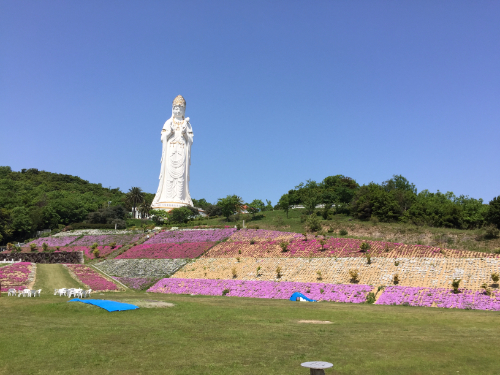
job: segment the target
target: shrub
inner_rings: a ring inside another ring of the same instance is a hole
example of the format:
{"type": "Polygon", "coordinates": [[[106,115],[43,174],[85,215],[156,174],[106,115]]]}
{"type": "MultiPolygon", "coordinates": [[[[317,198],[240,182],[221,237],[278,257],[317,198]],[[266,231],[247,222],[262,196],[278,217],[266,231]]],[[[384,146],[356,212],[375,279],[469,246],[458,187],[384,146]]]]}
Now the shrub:
{"type": "Polygon", "coordinates": [[[30,248],[31,252],[36,252],[37,250],[37,246],[34,244],[30,244],[30,248]]]}
{"type": "Polygon", "coordinates": [[[321,222],[318,216],[314,215],[310,215],[307,220],[306,223],[307,228],[308,226],[309,231],[314,232],[320,231],[322,229],[321,222]]]}
{"type": "Polygon", "coordinates": [[[348,231],[344,229],[340,230],[339,234],[342,236],[344,236],[348,235],[348,231]]]}
{"type": "Polygon", "coordinates": [[[236,258],[237,262],[240,262],[240,257],[238,257],[236,258]]]}
{"type": "Polygon", "coordinates": [[[500,278],[500,274],[497,272],[495,272],[491,274],[491,278],[494,283],[498,283],[498,282],[500,278]]]}
{"type": "Polygon", "coordinates": [[[399,261],[395,261],[394,264],[396,267],[399,266],[400,262],[399,264],[399,261]]]}
{"type": "Polygon", "coordinates": [[[235,278],[237,277],[237,272],[236,268],[232,268],[232,277],[235,278]]]}
{"type": "Polygon", "coordinates": [[[288,244],[288,242],[284,242],[284,241],[280,243],[280,246],[282,250],[282,252],[287,252],[288,244]]]}
{"type": "Polygon", "coordinates": [[[366,242],[362,242],[360,246],[360,250],[363,252],[367,251],[371,248],[370,244],[366,242]]]}
{"type": "Polygon", "coordinates": [[[256,272],[256,276],[258,277],[261,275],[259,273],[261,269],[261,266],[258,266],[256,272]]]}
{"type": "Polygon", "coordinates": [[[349,274],[352,283],[355,283],[359,281],[359,274],[357,269],[351,269],[349,270],[349,274]]]}
{"type": "Polygon", "coordinates": [[[304,232],[302,234],[304,237],[304,239],[302,240],[307,241],[308,239],[307,234],[308,233],[304,232]]]}
{"type": "Polygon", "coordinates": [[[256,240],[255,242],[255,239],[251,239],[250,242],[250,244],[255,244],[256,240]]]}
{"type": "Polygon", "coordinates": [[[321,245],[321,250],[324,250],[324,245],[326,244],[326,240],[324,239],[322,239],[319,241],[321,245]]]}
{"type": "Polygon", "coordinates": [[[44,252],[47,252],[49,247],[48,247],[47,243],[44,242],[42,245],[42,248],[44,252]]]}
{"type": "Polygon", "coordinates": [[[321,271],[317,271],[316,274],[317,272],[317,280],[321,280],[323,279],[321,271]]]}
{"type": "Polygon", "coordinates": [[[484,293],[489,296],[493,295],[491,290],[487,284],[488,283],[483,283],[481,286],[482,289],[484,289],[484,293]]]}
{"type": "Polygon", "coordinates": [[[499,229],[495,226],[497,225],[491,224],[485,227],[485,238],[491,239],[498,238],[500,235],[500,229],[499,229]]]}
{"type": "Polygon", "coordinates": [[[333,233],[334,231],[333,227],[330,226],[328,229],[328,233],[333,233]]]}
{"type": "Polygon", "coordinates": [[[322,288],[320,288],[320,293],[323,294],[324,293],[324,289],[322,288]]]}
{"type": "Polygon", "coordinates": [[[370,265],[371,263],[371,256],[368,254],[366,254],[366,256],[367,264],[370,265]]]}
{"type": "Polygon", "coordinates": [[[388,244],[386,244],[384,248],[385,253],[386,252],[390,252],[390,249],[388,244]]]}
{"type": "Polygon", "coordinates": [[[229,289],[224,289],[222,293],[222,297],[223,296],[227,295],[230,291],[229,289]]]}
{"type": "Polygon", "coordinates": [[[369,292],[366,297],[366,303],[371,304],[375,303],[376,297],[374,293],[373,292],[369,292]]]}
{"type": "Polygon", "coordinates": [[[100,257],[100,253],[98,248],[97,247],[93,249],[92,254],[93,254],[95,258],[99,258],[100,257]]]}
{"type": "Polygon", "coordinates": [[[113,249],[116,247],[116,242],[113,242],[108,245],[113,249]]]}
{"type": "Polygon", "coordinates": [[[94,250],[98,247],[98,243],[96,242],[95,242],[91,245],[91,249],[94,250]]]}
{"type": "Polygon", "coordinates": [[[456,294],[460,293],[459,292],[459,287],[461,280],[462,279],[454,279],[451,284],[453,289],[453,293],[456,294]]]}
{"type": "Polygon", "coordinates": [[[280,266],[279,265],[276,269],[276,274],[277,278],[281,278],[282,276],[281,270],[282,270],[280,266]]]}
{"type": "Polygon", "coordinates": [[[399,279],[399,275],[397,274],[396,273],[393,277],[393,283],[394,285],[398,285],[400,281],[399,279]]]}

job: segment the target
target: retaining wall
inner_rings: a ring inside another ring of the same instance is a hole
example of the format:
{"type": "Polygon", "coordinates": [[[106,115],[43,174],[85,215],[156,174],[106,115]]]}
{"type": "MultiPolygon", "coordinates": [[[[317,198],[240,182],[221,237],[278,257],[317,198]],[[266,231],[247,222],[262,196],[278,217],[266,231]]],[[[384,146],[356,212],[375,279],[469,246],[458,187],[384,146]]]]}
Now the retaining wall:
{"type": "Polygon", "coordinates": [[[10,261],[11,260],[34,263],[39,263],[50,264],[61,263],[82,264],[84,263],[83,252],[80,251],[76,252],[71,252],[59,251],[61,252],[47,253],[0,253],[0,261],[6,260],[10,261]]]}
{"type": "Polygon", "coordinates": [[[162,277],[169,276],[189,262],[183,259],[109,259],[94,265],[98,269],[110,275],[121,277],[162,277]]]}

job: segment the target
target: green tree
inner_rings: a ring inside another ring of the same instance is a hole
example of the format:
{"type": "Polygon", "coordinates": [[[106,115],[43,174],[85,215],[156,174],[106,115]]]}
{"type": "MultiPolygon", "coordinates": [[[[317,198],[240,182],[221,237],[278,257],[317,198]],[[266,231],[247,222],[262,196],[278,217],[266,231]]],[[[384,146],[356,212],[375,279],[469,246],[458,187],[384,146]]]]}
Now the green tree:
{"type": "Polygon", "coordinates": [[[291,206],[290,201],[289,195],[287,194],[283,194],[278,203],[279,207],[286,213],[287,218],[288,218],[288,214],[291,206]]]}
{"type": "Polygon", "coordinates": [[[265,211],[265,207],[266,207],[263,201],[259,199],[255,199],[248,205],[255,207],[258,211],[256,212],[265,211]]]}
{"type": "Polygon", "coordinates": [[[500,196],[497,196],[490,201],[488,211],[486,217],[487,222],[491,224],[496,225],[500,230],[500,196]]]}
{"type": "Polygon", "coordinates": [[[171,220],[172,221],[176,223],[185,223],[189,221],[189,219],[193,214],[191,210],[187,207],[183,207],[175,208],[169,212],[169,216],[171,220]]]}
{"type": "Polygon", "coordinates": [[[169,215],[167,211],[161,210],[150,210],[150,212],[149,212],[152,217],[153,221],[157,224],[161,224],[162,223],[166,220],[168,220],[169,215]]]}
{"type": "Polygon", "coordinates": [[[234,214],[240,210],[243,203],[242,198],[236,195],[229,195],[225,198],[219,198],[217,204],[221,209],[223,216],[228,220],[230,216],[234,214]]]}
{"type": "Polygon", "coordinates": [[[130,188],[126,195],[126,199],[128,203],[132,205],[132,209],[133,215],[135,218],[136,207],[141,203],[144,201],[144,193],[141,188],[137,187],[133,187],[131,188],[130,188]]]}

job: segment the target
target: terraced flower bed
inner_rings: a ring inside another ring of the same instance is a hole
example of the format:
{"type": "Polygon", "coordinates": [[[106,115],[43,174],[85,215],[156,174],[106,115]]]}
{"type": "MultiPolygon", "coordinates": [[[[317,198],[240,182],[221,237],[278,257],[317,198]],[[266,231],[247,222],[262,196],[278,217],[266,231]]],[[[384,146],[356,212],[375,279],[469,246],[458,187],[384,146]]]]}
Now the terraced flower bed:
{"type": "Polygon", "coordinates": [[[37,245],[38,246],[42,246],[44,242],[45,243],[50,247],[64,246],[68,246],[70,244],[78,238],[78,236],[68,236],[64,237],[47,237],[39,238],[35,240],[28,243],[28,245],[33,244],[37,245]]]}
{"type": "Polygon", "coordinates": [[[399,305],[453,308],[463,309],[484,310],[500,311],[500,293],[497,289],[490,297],[483,291],[461,290],[456,295],[451,289],[437,288],[409,287],[399,286],[391,286],[386,288],[375,304],[384,305],[399,305]]]}
{"type": "MultiPolygon", "coordinates": [[[[68,246],[70,247],[66,247],[62,250],[70,252],[81,251],[82,251],[87,258],[91,259],[95,259],[95,256],[92,249],[90,247],[86,246],[68,246]]],[[[116,247],[106,246],[98,246],[97,248],[99,251],[99,257],[103,258],[104,257],[105,257],[116,250],[122,247],[122,245],[117,245],[116,247]]]]}
{"type": "Polygon", "coordinates": [[[500,271],[500,259],[460,258],[394,258],[372,257],[369,264],[366,258],[359,257],[347,258],[208,258],[202,257],[177,271],[171,278],[183,278],[196,279],[200,278],[215,279],[229,279],[234,278],[246,280],[275,280],[303,282],[320,282],[346,284],[351,282],[350,270],[358,270],[358,283],[369,285],[394,285],[394,275],[398,275],[398,285],[441,288],[451,287],[451,282],[455,279],[461,279],[460,287],[479,290],[482,284],[491,282],[491,274],[500,271]],[[278,277],[278,268],[281,277],[278,277]]]}
{"type": "Polygon", "coordinates": [[[281,241],[289,241],[294,239],[303,238],[302,234],[290,232],[275,231],[259,229],[241,229],[233,234],[229,239],[229,241],[237,241],[237,242],[254,240],[255,241],[268,241],[272,240],[281,241]]]}
{"type": "Polygon", "coordinates": [[[131,248],[124,253],[116,257],[116,259],[170,259],[187,258],[192,259],[198,257],[215,244],[214,242],[195,242],[191,243],[183,243],[179,244],[175,243],[155,244],[141,244],[131,248]]]}
{"type": "Polygon", "coordinates": [[[90,246],[96,243],[102,246],[108,245],[114,242],[117,245],[124,245],[136,242],[144,236],[143,234],[124,234],[120,235],[90,235],[84,236],[78,240],[71,244],[74,246],[90,246]]]}
{"type": "Polygon", "coordinates": [[[279,299],[289,299],[294,292],[299,292],[314,300],[354,303],[362,303],[366,301],[366,296],[373,288],[368,285],[346,285],[319,283],[284,282],[262,281],[226,280],[188,279],[174,279],[168,278],[161,280],[148,290],[148,292],[172,294],[195,294],[219,296],[223,294],[227,296],[260,298],[279,299]]]}
{"type": "Polygon", "coordinates": [[[133,289],[140,290],[146,287],[152,283],[156,280],[158,280],[158,278],[141,278],[121,277],[114,277],[112,278],[122,283],[128,287],[133,289]]]}
{"type": "Polygon", "coordinates": [[[393,258],[477,258],[500,258],[500,254],[487,253],[445,249],[421,245],[411,245],[396,243],[376,241],[368,241],[346,238],[332,238],[324,240],[323,245],[320,239],[313,238],[306,241],[302,239],[296,239],[289,241],[279,240],[265,241],[267,240],[256,241],[252,244],[248,241],[234,241],[235,237],[239,231],[226,242],[220,243],[202,256],[208,258],[235,257],[298,257],[336,257],[340,258],[351,257],[364,257],[368,254],[371,256],[393,258]],[[360,247],[363,242],[368,243],[371,249],[361,252],[360,247]],[[286,251],[281,247],[284,242],[287,246],[286,251]]]}
{"type": "Polygon", "coordinates": [[[76,264],[74,265],[68,264],[64,266],[66,266],[76,277],[79,280],[89,288],[90,288],[94,291],[115,291],[119,288],[112,282],[108,280],[102,276],[97,272],[88,266],[76,264]]]}
{"type": "Polygon", "coordinates": [[[145,244],[157,244],[193,242],[217,242],[229,237],[237,230],[233,228],[228,228],[226,229],[202,230],[171,231],[165,231],[157,234],[145,242],[145,244]]]}
{"type": "Polygon", "coordinates": [[[32,270],[33,264],[26,262],[19,262],[21,263],[16,263],[6,266],[0,268],[0,280],[2,281],[1,286],[2,286],[1,291],[6,293],[9,289],[13,288],[17,290],[25,289],[28,286],[30,274],[32,270]]]}

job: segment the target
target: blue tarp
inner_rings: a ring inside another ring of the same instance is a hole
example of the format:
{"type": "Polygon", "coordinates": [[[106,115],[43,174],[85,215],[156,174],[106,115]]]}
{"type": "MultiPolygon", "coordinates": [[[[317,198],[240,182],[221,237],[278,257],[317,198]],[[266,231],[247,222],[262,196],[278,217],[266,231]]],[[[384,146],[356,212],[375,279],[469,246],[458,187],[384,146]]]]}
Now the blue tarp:
{"type": "Polygon", "coordinates": [[[114,301],[106,300],[100,300],[92,299],[84,300],[76,298],[67,302],[80,302],[97,306],[102,308],[108,311],[108,312],[121,311],[138,309],[139,307],[132,304],[118,302],[114,301]]]}
{"type": "Polygon", "coordinates": [[[301,293],[297,292],[295,292],[295,294],[294,292],[290,298],[290,301],[299,301],[299,297],[300,297],[309,302],[318,302],[307,297],[301,293]]]}

